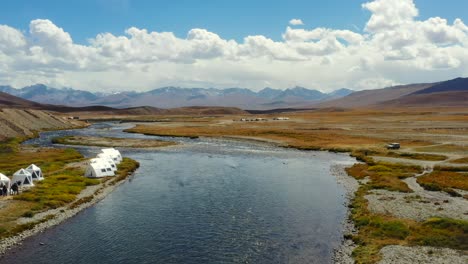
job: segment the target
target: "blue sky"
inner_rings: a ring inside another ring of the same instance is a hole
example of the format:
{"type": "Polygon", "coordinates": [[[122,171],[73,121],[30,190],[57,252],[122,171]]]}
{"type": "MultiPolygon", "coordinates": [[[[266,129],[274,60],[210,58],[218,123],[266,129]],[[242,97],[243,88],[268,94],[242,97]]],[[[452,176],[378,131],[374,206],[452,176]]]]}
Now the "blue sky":
{"type": "MultiPolygon", "coordinates": [[[[233,1],[211,0],[81,0],[68,1],[58,0],[16,0],[14,1],[2,1],[0,13],[0,24],[4,24],[27,31],[30,21],[39,18],[48,19],[52,21],[58,26],[66,29],[77,43],[86,43],[86,39],[95,37],[98,33],[109,32],[118,35],[123,34],[124,30],[132,26],[160,32],[165,31],[173,32],[180,37],[185,37],[188,31],[193,28],[203,28],[216,33],[226,39],[235,39],[240,41],[247,35],[262,35],[277,40],[281,39],[282,30],[287,26],[289,20],[297,17],[303,20],[306,28],[324,27],[346,29],[355,31],[363,29],[370,15],[368,11],[362,9],[361,4],[367,1],[359,0],[329,0],[325,1],[297,0],[280,1],[276,0],[237,0],[233,1]]],[[[468,21],[468,0],[415,0],[420,13],[420,19],[437,16],[445,18],[452,22],[456,18],[460,18],[464,21],[468,21]]]]}
{"type": "Polygon", "coordinates": [[[37,83],[43,83],[53,87],[70,87],[93,91],[148,90],[164,86],[229,88],[240,87],[258,90],[267,87],[282,89],[297,86],[317,89],[326,92],[345,87],[357,90],[374,89],[401,84],[441,81],[468,75],[468,0],[331,0],[325,1],[303,0],[289,1],[243,0],[230,1],[212,0],[75,0],[71,1],[57,0],[7,0],[0,3],[0,84],[20,87],[37,83]],[[290,25],[291,19],[300,19],[305,25],[290,25]]]}

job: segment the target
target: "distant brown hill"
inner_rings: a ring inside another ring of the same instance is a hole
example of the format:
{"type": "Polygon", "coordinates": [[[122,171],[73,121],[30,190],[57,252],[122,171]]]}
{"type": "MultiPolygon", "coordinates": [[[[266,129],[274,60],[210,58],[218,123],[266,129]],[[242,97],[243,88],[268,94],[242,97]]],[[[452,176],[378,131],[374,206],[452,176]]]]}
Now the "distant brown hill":
{"type": "Polygon", "coordinates": [[[447,92],[426,93],[418,94],[420,93],[413,94],[396,99],[384,102],[380,106],[391,107],[418,107],[422,106],[441,107],[468,107],[468,91],[451,91],[447,92]]]}
{"type": "Polygon", "coordinates": [[[461,106],[468,107],[468,78],[459,78],[443,82],[403,85],[380,89],[355,92],[342,98],[311,106],[323,108],[328,107],[356,108],[365,107],[403,107],[407,106],[422,107],[436,107],[440,106],[447,107],[457,107],[461,106]]]}
{"type": "Polygon", "coordinates": [[[36,109],[40,109],[43,105],[38,103],[27,100],[8,94],[9,93],[0,92],[0,108],[23,108],[36,109]]]}
{"type": "Polygon", "coordinates": [[[378,105],[386,101],[394,100],[401,97],[405,96],[430,87],[434,85],[433,83],[428,83],[426,84],[416,84],[396,86],[392,87],[372,90],[367,90],[355,92],[349,95],[339,99],[333,100],[315,105],[312,105],[312,107],[321,107],[319,108],[330,107],[353,108],[365,107],[373,105],[378,105]]]}

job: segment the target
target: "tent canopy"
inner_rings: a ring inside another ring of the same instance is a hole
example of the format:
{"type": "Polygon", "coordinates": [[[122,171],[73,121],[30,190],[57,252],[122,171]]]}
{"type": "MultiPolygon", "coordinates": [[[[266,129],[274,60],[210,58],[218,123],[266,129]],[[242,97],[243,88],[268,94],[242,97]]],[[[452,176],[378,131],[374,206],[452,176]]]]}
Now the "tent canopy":
{"type": "Polygon", "coordinates": [[[7,188],[10,188],[11,184],[11,180],[6,176],[4,174],[0,173],[0,181],[3,185],[7,185],[7,188]]]}
{"type": "Polygon", "coordinates": [[[99,178],[99,177],[114,176],[115,174],[110,165],[105,161],[101,159],[92,159],[86,170],[85,175],[86,177],[99,178]]]}
{"type": "Polygon", "coordinates": [[[44,178],[42,172],[42,171],[39,167],[34,164],[32,164],[26,168],[26,172],[27,170],[30,174],[31,173],[33,180],[43,180],[44,178]]]}
{"type": "Polygon", "coordinates": [[[21,186],[30,187],[34,186],[33,181],[33,179],[31,173],[30,173],[24,169],[21,169],[14,173],[12,180],[13,183],[19,182],[21,186]]]}
{"type": "Polygon", "coordinates": [[[111,156],[115,163],[116,161],[117,165],[119,163],[122,161],[122,157],[120,151],[117,150],[113,148],[104,148],[106,149],[101,149],[102,153],[104,153],[106,155],[111,156]]]}
{"type": "Polygon", "coordinates": [[[114,172],[117,171],[117,167],[114,161],[112,160],[114,159],[108,158],[104,158],[102,159],[104,163],[108,164],[114,172]]]}
{"type": "Polygon", "coordinates": [[[115,164],[119,164],[120,162],[120,161],[117,155],[116,155],[109,153],[99,153],[97,156],[97,158],[105,160],[109,159],[113,161],[115,164]]]}

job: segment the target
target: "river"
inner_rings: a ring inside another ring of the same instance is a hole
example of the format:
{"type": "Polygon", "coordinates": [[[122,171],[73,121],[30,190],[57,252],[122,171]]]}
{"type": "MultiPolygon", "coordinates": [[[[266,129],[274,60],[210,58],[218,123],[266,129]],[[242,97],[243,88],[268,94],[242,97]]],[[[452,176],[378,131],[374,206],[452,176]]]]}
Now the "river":
{"type": "MultiPolygon", "coordinates": [[[[340,245],[342,236],[341,225],[346,216],[345,191],[330,174],[330,166],[336,163],[351,163],[355,160],[344,154],[292,150],[259,143],[214,139],[161,138],[121,132],[130,125],[102,123],[83,129],[40,133],[40,138],[29,140],[27,144],[49,145],[52,137],[64,135],[76,135],[107,136],[127,138],[154,138],[179,141],[180,145],[168,148],[148,150],[120,149],[123,155],[139,161],[141,165],[133,176],[103,200],[63,223],[27,240],[0,259],[1,263],[238,263],[331,263],[334,248],[340,245]]],[[[79,151],[90,158],[100,150],[94,147],[79,147],[79,151]]]]}

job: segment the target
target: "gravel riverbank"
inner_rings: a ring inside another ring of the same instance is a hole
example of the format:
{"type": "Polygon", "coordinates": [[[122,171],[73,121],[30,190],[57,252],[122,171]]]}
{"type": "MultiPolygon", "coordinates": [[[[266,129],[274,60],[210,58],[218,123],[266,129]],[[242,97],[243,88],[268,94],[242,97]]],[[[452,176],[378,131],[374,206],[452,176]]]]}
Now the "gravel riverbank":
{"type": "MultiPolygon", "coordinates": [[[[350,203],[359,187],[359,182],[355,179],[351,177],[346,173],[345,168],[350,166],[353,164],[336,164],[330,167],[330,172],[332,176],[336,177],[338,183],[342,185],[345,189],[346,203],[346,207],[350,203]]],[[[356,247],[353,241],[344,237],[341,246],[335,250],[333,259],[334,263],[347,264],[356,263],[352,257],[352,253],[355,247],[356,247]]],[[[354,224],[350,218],[349,220],[350,212],[348,209],[346,218],[343,223],[342,230],[344,235],[354,234],[356,231],[354,224]]]]}
{"type": "Polygon", "coordinates": [[[383,256],[382,260],[377,263],[382,264],[414,264],[419,263],[423,264],[427,263],[436,264],[464,264],[468,263],[468,256],[466,252],[451,249],[443,248],[424,247],[420,246],[412,247],[393,245],[382,248],[381,252],[383,256]]]}

